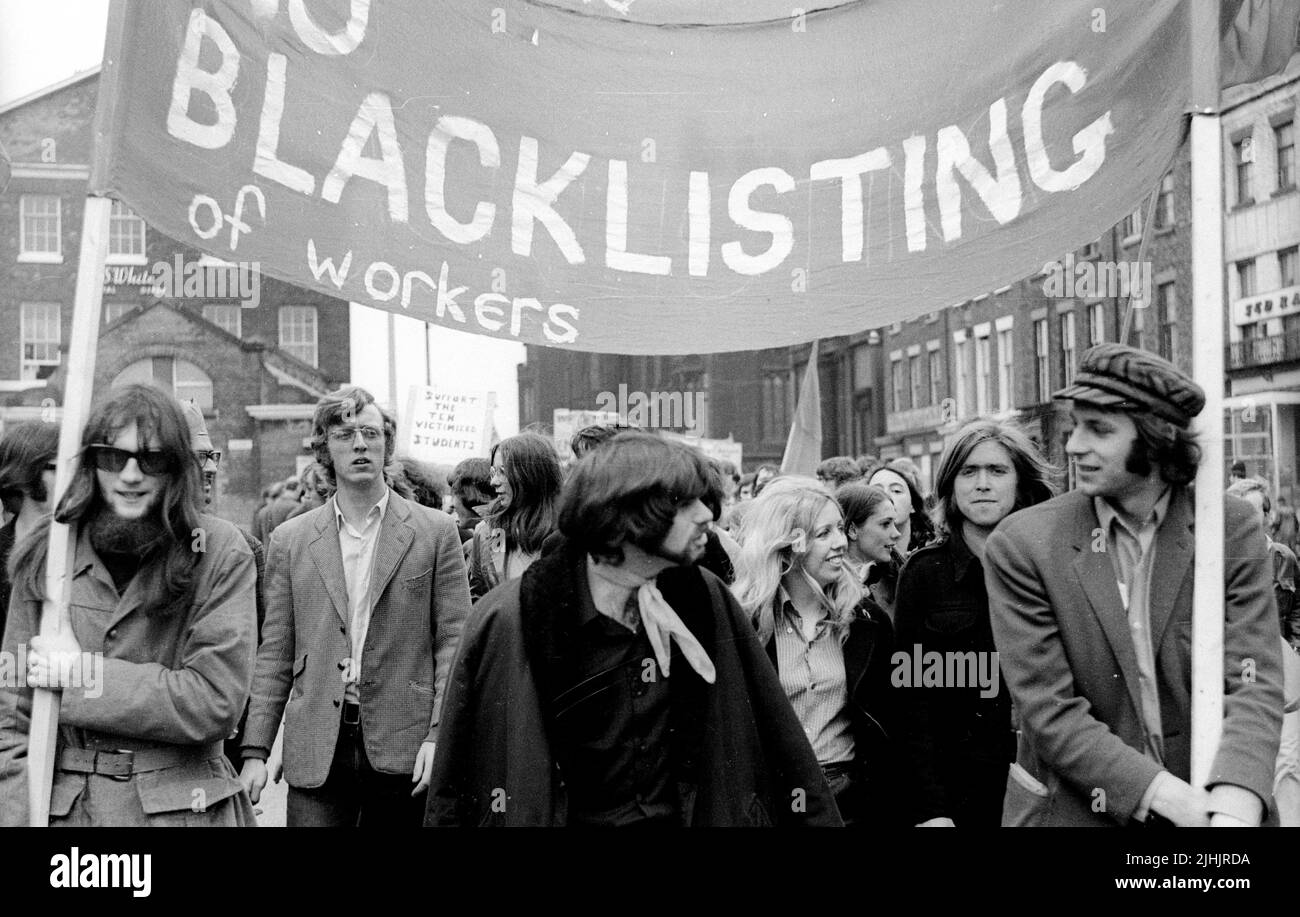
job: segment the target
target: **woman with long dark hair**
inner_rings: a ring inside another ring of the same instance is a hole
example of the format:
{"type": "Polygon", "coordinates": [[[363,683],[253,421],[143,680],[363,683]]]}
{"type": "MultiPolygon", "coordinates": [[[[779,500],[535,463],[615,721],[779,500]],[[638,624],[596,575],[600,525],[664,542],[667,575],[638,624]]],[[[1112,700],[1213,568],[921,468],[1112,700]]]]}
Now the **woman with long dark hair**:
{"type": "MultiPolygon", "coordinates": [[[[1014,511],[1050,498],[1055,492],[1052,470],[1020,429],[1008,423],[976,419],[959,430],[941,458],[937,471],[934,520],[944,539],[914,553],[900,573],[895,623],[900,646],[909,653],[931,658],[972,660],[976,667],[966,666],[962,684],[911,684],[899,691],[912,782],[907,794],[911,822],[923,826],[998,827],[1009,767],[1016,753],[1009,694],[998,669],[982,565],[985,541],[996,525],[1014,511]],[[981,673],[989,679],[984,685],[969,676],[981,673]]],[[[908,670],[920,671],[920,662],[908,659],[908,670]]]]}
{"type": "Polygon", "coordinates": [[[844,518],[833,495],[812,478],[791,476],[773,479],[753,501],[740,529],[740,552],[733,592],[752,620],[836,798],[846,825],[882,827],[894,821],[897,774],[891,729],[889,674],[893,647],[892,624],[865,592],[848,563],[844,518]]]}
{"type": "Polygon", "coordinates": [[[23,824],[27,819],[26,754],[33,685],[62,688],[58,741],[50,813],[51,825],[254,825],[252,807],[223,752],[222,742],[236,726],[247,700],[256,645],[255,566],[249,546],[234,525],[201,513],[202,485],[185,418],[169,395],[148,385],[128,385],[95,406],[85,426],[77,469],[55,512],[55,520],[71,526],[75,546],[68,625],[55,636],[39,634],[49,530],[44,525],[16,548],[11,564],[13,592],[3,646],[11,654],[26,644],[26,687],[0,693],[0,823],[23,824]]]}
{"type": "Polygon", "coordinates": [[[468,554],[471,595],[476,600],[500,583],[520,576],[540,554],[543,542],[556,529],[557,505],[563,481],[559,461],[551,442],[540,434],[525,432],[501,441],[490,450],[491,482],[498,496],[486,509],[483,519],[475,529],[468,554]]]}

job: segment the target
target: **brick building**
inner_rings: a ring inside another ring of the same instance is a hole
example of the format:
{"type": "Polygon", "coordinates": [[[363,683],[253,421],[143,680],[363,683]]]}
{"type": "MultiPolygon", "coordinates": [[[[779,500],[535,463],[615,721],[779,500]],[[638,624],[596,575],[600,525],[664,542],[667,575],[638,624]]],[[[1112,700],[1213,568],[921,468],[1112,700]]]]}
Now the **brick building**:
{"type": "MultiPolygon", "coordinates": [[[[149,381],[201,405],[216,448],[224,452],[215,508],[234,522],[248,524],[263,484],[294,474],[308,459],[305,443],[316,398],[350,378],[349,304],[267,278],[234,270],[150,228],[123,205],[115,203],[104,280],[103,312],[94,381],[97,394],[120,382],[149,381]],[[160,263],[193,276],[193,264],[207,267],[201,286],[164,288],[155,284],[154,267],[160,263]],[[248,290],[256,289],[255,307],[243,307],[248,290]],[[224,274],[232,280],[223,291],[213,281],[224,274]]],[[[12,161],[12,177],[0,197],[0,422],[44,416],[62,402],[67,346],[70,336],[83,211],[91,157],[92,128],[98,85],[97,68],[0,108],[0,139],[12,161]]]]}

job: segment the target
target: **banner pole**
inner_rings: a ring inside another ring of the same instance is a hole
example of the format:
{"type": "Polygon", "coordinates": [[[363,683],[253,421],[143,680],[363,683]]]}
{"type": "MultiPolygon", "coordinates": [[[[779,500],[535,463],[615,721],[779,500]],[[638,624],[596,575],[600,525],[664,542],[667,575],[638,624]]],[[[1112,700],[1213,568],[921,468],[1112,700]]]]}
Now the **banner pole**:
{"type": "MultiPolygon", "coordinates": [[[[93,395],[93,380],[102,301],[104,264],[107,250],[112,199],[88,196],[85,203],[61,428],[56,463],[55,501],[61,498],[71,480],[77,462],[82,431],[93,395]]],[[[34,689],[28,743],[29,824],[38,827],[47,826],[57,743],[60,694],[54,689],[34,689]]],[[[70,584],[68,573],[73,566],[76,540],[69,524],[50,522],[44,598],[39,634],[52,637],[71,625],[69,614],[70,584]]]]}
{"type": "Polygon", "coordinates": [[[1222,141],[1219,114],[1219,4],[1213,0],[1196,0],[1191,4],[1192,104],[1190,143],[1192,207],[1191,248],[1193,376],[1206,394],[1206,405],[1194,424],[1203,456],[1196,476],[1194,594],[1192,626],[1192,684],[1191,785],[1202,788],[1209,778],[1222,733],[1224,669],[1224,552],[1223,548],[1224,442],[1223,428],[1224,358],[1222,141]]]}

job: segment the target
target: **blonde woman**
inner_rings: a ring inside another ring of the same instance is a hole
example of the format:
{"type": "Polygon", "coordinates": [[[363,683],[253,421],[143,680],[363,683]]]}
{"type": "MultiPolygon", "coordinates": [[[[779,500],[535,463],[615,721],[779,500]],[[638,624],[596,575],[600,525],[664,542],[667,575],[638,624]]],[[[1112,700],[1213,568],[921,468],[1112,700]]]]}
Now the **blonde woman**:
{"type": "Polygon", "coordinates": [[[783,477],[771,481],[749,507],[739,532],[740,550],[734,594],[749,615],[834,792],[846,824],[859,826],[897,823],[895,800],[898,777],[890,732],[889,669],[893,647],[892,627],[886,615],[864,592],[848,563],[845,528],[841,509],[828,489],[811,478],[783,477]]]}

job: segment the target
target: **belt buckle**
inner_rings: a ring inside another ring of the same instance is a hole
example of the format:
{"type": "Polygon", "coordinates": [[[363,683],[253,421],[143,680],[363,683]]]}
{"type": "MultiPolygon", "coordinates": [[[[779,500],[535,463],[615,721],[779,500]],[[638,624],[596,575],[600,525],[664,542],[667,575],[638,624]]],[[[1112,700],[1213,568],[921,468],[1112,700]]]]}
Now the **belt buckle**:
{"type": "Polygon", "coordinates": [[[343,706],[342,724],[351,726],[360,724],[360,709],[359,705],[345,702],[343,706]]]}
{"type": "Polygon", "coordinates": [[[109,751],[97,751],[94,756],[94,770],[96,774],[120,781],[128,781],[133,775],[133,752],[129,750],[109,751]]]}

